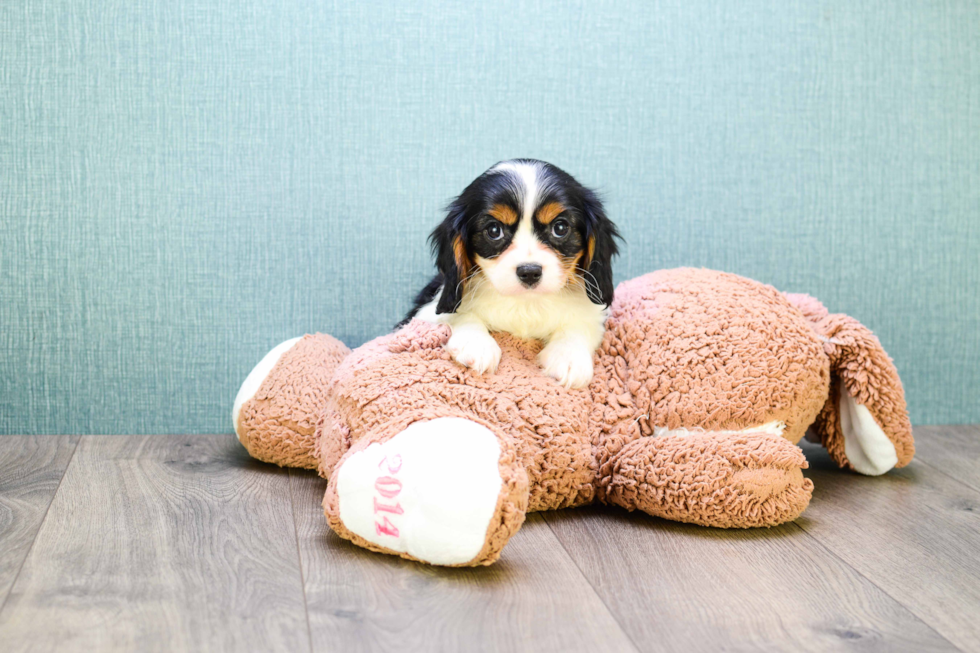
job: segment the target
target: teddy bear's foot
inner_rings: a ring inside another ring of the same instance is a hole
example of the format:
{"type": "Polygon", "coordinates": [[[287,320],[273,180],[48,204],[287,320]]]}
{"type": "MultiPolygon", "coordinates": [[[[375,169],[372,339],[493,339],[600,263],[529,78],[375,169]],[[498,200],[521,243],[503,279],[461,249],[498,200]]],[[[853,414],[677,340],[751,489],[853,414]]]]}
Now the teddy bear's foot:
{"type": "Polygon", "coordinates": [[[776,525],[796,519],[809,503],[814,484],[801,473],[807,464],[801,450],[774,432],[745,430],[736,432],[684,431],[663,433],[653,437],[642,437],[624,446],[609,462],[610,476],[604,481],[603,495],[606,502],[632,510],[637,509],[672,520],[724,528],[745,528],[776,525]]]}
{"type": "Polygon", "coordinates": [[[503,443],[493,431],[478,423],[464,418],[446,417],[414,423],[384,442],[374,442],[354,449],[343,459],[331,477],[324,501],[325,514],[336,533],[372,550],[398,554],[435,565],[487,565],[496,560],[504,544],[523,522],[528,500],[528,482],[525,470],[516,466],[513,446],[503,443]]]}
{"type": "Polygon", "coordinates": [[[316,468],[315,435],[316,423],[326,404],[330,379],[337,367],[350,351],[345,345],[328,335],[316,334],[292,339],[282,343],[266,354],[245,379],[235,399],[232,417],[235,432],[243,445],[254,458],[282,466],[316,468]]]}

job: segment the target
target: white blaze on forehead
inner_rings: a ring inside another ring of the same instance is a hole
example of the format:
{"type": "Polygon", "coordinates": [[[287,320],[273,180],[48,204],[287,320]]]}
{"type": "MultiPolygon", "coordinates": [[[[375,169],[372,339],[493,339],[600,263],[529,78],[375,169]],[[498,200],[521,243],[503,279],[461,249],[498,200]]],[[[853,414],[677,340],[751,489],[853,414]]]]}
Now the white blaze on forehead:
{"type": "Polygon", "coordinates": [[[505,172],[512,183],[521,206],[521,215],[509,251],[505,253],[504,258],[516,257],[529,260],[524,262],[538,262],[532,260],[534,253],[544,249],[534,232],[533,225],[533,216],[543,192],[540,176],[541,167],[539,163],[510,161],[501,163],[494,167],[492,171],[505,172]]]}
{"type": "MultiPolygon", "coordinates": [[[[535,251],[544,248],[534,232],[532,219],[529,217],[523,217],[520,221],[514,235],[511,246],[514,255],[525,258],[532,257],[535,251]]],[[[506,252],[505,256],[511,255],[511,252],[506,252]]]]}
{"type": "Polygon", "coordinates": [[[521,162],[504,162],[496,166],[491,170],[507,172],[514,181],[520,199],[522,210],[521,222],[530,225],[539,200],[543,195],[542,181],[540,173],[542,168],[539,163],[521,162]]]}

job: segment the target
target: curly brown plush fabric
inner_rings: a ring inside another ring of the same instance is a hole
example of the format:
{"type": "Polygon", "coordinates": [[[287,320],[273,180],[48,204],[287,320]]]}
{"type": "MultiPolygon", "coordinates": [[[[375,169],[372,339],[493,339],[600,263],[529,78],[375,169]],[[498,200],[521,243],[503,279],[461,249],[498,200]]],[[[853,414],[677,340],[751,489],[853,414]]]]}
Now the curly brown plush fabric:
{"type": "Polygon", "coordinates": [[[346,358],[350,351],[344,344],[325,333],[305,336],[281,356],[253,397],[244,403],[239,413],[237,433],[241,442],[254,458],[282,466],[316,469],[318,462],[314,454],[314,435],[317,422],[325,407],[329,385],[336,367],[346,358]]]}
{"type": "Polygon", "coordinates": [[[542,344],[496,333],[503,356],[496,374],[482,375],[456,364],[444,349],[450,328],[414,320],[399,331],[374,340],[346,355],[337,341],[303,340],[284,355],[241,414],[241,440],[254,456],[277,463],[314,467],[329,481],[322,507],[335,532],[366,548],[413,558],[352,532],[341,518],[337,481],[346,462],[375,443],[388,443],[413,425],[460,417],[487,429],[485,437],[499,444],[499,489],[481,549],[471,560],[443,564],[491,564],[530,511],[564,508],[598,501],[674,520],[725,528],[771,526],[795,519],[807,506],[814,485],[801,474],[807,463],[795,444],[812,424],[839,465],[848,467],[839,422],[838,387],[844,387],[868,409],[895,446],[900,465],[907,463],[914,451],[900,381],[890,360],[870,331],[849,317],[830,315],[818,301],[805,295],[785,295],[762,283],[710,270],[680,269],[655,272],[619,285],[611,308],[604,340],[595,356],[595,375],[587,390],[568,390],[543,375],[536,359],[542,344]]]}

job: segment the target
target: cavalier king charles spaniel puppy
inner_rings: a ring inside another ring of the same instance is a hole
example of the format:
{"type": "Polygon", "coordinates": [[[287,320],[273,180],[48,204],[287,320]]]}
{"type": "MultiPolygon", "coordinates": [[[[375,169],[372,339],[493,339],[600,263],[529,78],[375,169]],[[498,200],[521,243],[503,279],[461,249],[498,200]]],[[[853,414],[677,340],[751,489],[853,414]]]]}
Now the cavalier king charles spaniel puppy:
{"type": "Polygon", "coordinates": [[[502,354],[490,331],[501,331],[545,342],[538,359],[545,373],[569,388],[585,388],[593,376],[593,355],[602,340],[607,311],[614,292],[611,259],[617,252],[617,228],[606,216],[597,195],[560,169],[545,162],[525,158],[499,163],[470,183],[448,208],[447,218],[429,236],[439,272],[419,294],[403,324],[413,318],[449,325],[453,331],[446,347],[456,361],[481,373],[494,373],[502,354]]]}

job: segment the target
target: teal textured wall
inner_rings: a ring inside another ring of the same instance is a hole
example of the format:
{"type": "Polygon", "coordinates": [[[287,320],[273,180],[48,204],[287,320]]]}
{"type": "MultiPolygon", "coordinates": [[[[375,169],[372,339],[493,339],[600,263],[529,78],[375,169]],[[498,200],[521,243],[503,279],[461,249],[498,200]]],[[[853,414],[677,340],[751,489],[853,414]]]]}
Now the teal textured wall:
{"type": "Polygon", "coordinates": [[[830,309],[854,315],[875,330],[901,370],[915,423],[980,422],[980,2],[965,1],[617,1],[539,2],[344,2],[169,0],[7,0],[0,10],[0,433],[229,432],[231,399],[248,370],[274,343],[316,329],[357,345],[395,323],[431,270],[425,239],[446,201],[482,170],[501,159],[524,155],[550,160],[602,191],[628,242],[616,269],[620,280],[660,267],[691,265],[728,270],[821,298],[830,309]]]}

